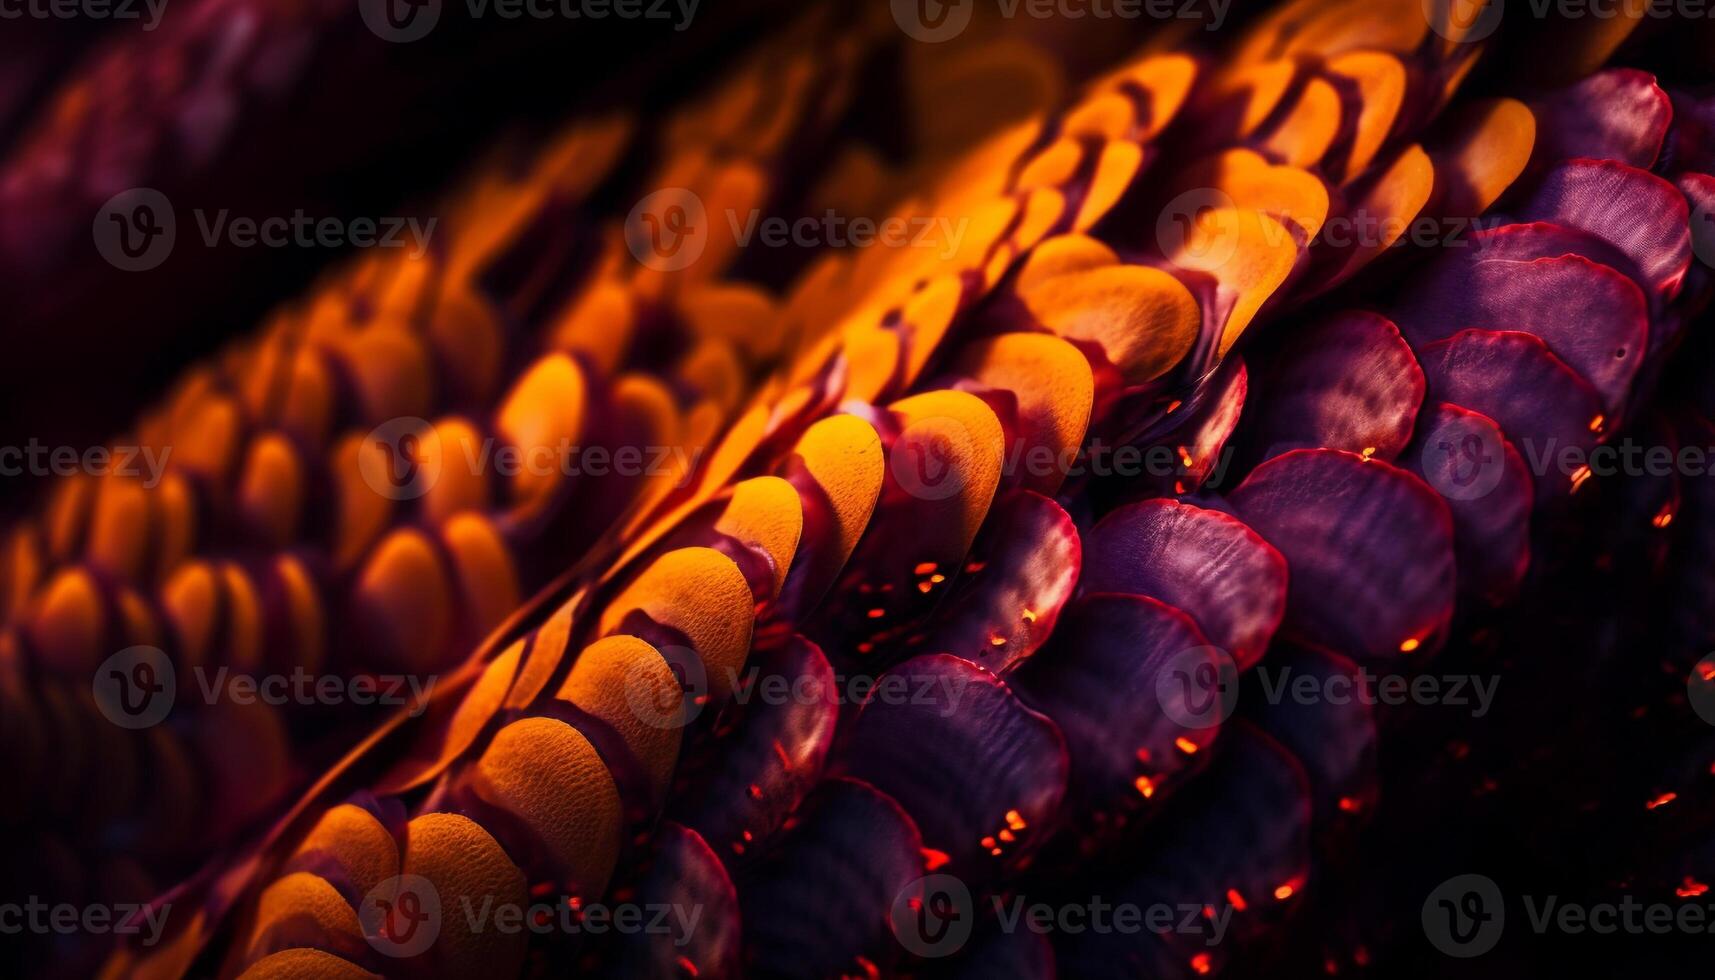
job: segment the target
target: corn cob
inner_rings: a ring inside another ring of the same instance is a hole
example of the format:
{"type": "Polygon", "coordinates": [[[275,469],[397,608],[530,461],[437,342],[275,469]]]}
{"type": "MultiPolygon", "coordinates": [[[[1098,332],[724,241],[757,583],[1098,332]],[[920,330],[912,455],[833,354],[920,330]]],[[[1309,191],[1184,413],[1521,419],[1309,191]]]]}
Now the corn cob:
{"type": "Polygon", "coordinates": [[[1521,445],[1598,446],[1638,411],[1706,291],[1687,287],[1693,243],[1684,192],[1648,171],[1640,140],[1607,130],[1601,101],[1638,83],[1603,75],[1529,106],[1516,100],[1453,101],[1478,52],[1382,5],[1291,5],[1258,26],[1219,72],[1173,55],[1147,57],[1095,84],[1081,101],[998,136],[950,164],[924,212],[969,215],[978,235],[944,260],[874,254],[812,266],[784,306],[800,342],[779,377],[731,427],[689,489],[650,508],[594,564],[542,598],[459,671],[422,720],[395,725],[343,764],[249,855],[164,950],[112,970],[208,968],[252,976],[548,971],[563,966],[688,975],[910,973],[937,954],[909,924],[941,874],[977,897],[1090,875],[1138,898],[1236,912],[1236,942],[1211,953],[1181,935],[1068,938],[1051,946],[980,921],[951,970],[1199,975],[1219,969],[1291,913],[1313,876],[1310,841],[1369,809],[1375,721],[1367,713],[1265,711],[1217,724],[1161,691],[1175,671],[1230,679],[1268,658],[1327,675],[1432,656],[1475,614],[1528,589],[1544,526],[1559,527],[1586,480],[1527,471],[1521,445]],[[702,908],[712,925],[689,945],[547,939],[470,925],[470,907],[581,909],[608,896],[702,908]],[[1010,450],[1074,451],[1100,438],[1179,451],[1160,481],[1020,470],[1010,450]],[[1499,216],[1466,253],[1386,255],[1400,233],[1341,244],[1330,227],[1499,216]],[[1499,319],[1508,288],[1545,303],[1575,287],[1602,313],[1593,340],[1550,316],[1499,319]],[[834,679],[858,671],[928,693],[927,700],[847,702],[834,679]],[[785,704],[754,700],[754,688],[778,678],[812,693],[785,704]],[[1222,202],[1160,227],[1185,192],[1222,202]],[[1244,480],[1228,493],[1212,462],[1231,447],[1244,480]],[[1155,140],[1185,105],[1187,139],[1169,150],[1155,140]],[[1476,444],[1474,476],[1448,450],[1476,444]],[[1396,279],[1363,275],[1386,256],[1396,279]],[[1651,215],[1641,235],[1623,216],[1651,215]]]}

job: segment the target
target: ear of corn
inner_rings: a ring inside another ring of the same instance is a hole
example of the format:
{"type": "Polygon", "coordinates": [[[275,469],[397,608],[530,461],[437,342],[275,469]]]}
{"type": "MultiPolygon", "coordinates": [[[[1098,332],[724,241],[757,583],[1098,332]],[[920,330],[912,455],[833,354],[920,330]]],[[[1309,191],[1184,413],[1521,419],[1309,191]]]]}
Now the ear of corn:
{"type": "MultiPolygon", "coordinates": [[[[1488,45],[1427,24],[1416,1],[1303,2],[1262,14],[1237,41],[1197,54],[1152,49],[1065,95],[1051,48],[980,30],[943,63],[904,61],[918,154],[899,166],[810,150],[862,101],[863,57],[889,45],[884,28],[811,15],[654,133],[618,123],[581,127],[544,153],[527,180],[476,180],[451,247],[419,266],[360,265],[180,387],[138,439],[175,450],[175,468],[158,488],[70,480],[12,537],[5,568],[7,744],[64,746],[67,764],[22,773],[56,813],[100,790],[88,819],[171,875],[222,843],[235,847],[171,897],[181,916],[161,948],[120,948],[105,963],[110,976],[208,972],[251,977],[621,972],[654,976],[994,974],[1195,976],[1233,968],[1277,940],[1377,804],[1379,723],[1370,706],[1210,705],[1208,678],[1235,692],[1265,663],[1322,679],[1413,669],[1542,595],[1590,503],[1589,475],[1526,466],[1546,446],[1592,451],[1643,425],[1707,440],[1709,407],[1679,395],[1707,358],[1686,335],[1712,291],[1691,217],[1715,185],[1710,100],[1605,63],[1627,34],[1612,24],[1562,37],[1558,85],[1518,99],[1464,93],[1488,45]],[[159,643],[179,669],[417,671],[439,679],[425,710],[370,723],[216,705],[130,740],[97,723],[81,686],[107,649],[159,643]],[[798,260],[779,296],[741,280],[751,259],[719,217],[774,202],[776,190],[965,221],[956,248],[828,250],[798,260]],[[650,180],[706,210],[704,258],[682,270],[632,266],[597,193],[633,137],[657,163],[650,180]],[[1118,902],[1200,908],[1233,924],[1218,950],[1182,930],[1042,936],[1001,926],[990,899],[1085,888],[1118,902]],[[667,479],[485,478],[457,461],[488,436],[501,446],[665,444],[699,452],[667,479]],[[412,465],[442,472],[413,504],[376,491],[373,428],[414,416],[412,465]],[[698,910],[686,939],[565,927],[623,903],[698,910]],[[968,934],[950,951],[912,928],[949,880],[964,897],[968,934]],[[91,777],[105,753],[134,753],[159,777],[147,787],[91,777]],[[1464,248],[1416,247],[1407,231],[1482,219],[1464,248]],[[1171,461],[1142,475],[1102,468],[1104,445],[1171,461]],[[541,930],[474,921],[477,910],[525,910],[541,930]],[[790,167],[814,159],[832,175],[807,193],[790,167]]],[[[1707,490],[1668,479],[1628,489],[1626,547],[1679,595],[1707,597],[1707,490]]],[[[1683,650],[1710,635],[1695,600],[1675,626],[1683,650]]]]}

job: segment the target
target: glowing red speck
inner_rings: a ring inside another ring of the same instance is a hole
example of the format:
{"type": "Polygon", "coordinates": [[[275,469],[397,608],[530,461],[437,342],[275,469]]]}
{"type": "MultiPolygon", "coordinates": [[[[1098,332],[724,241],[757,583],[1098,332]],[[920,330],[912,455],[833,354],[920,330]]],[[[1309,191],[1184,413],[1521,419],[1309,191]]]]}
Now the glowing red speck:
{"type": "Polygon", "coordinates": [[[1011,809],[1005,813],[1004,817],[1010,829],[1017,830],[1023,830],[1027,825],[1019,811],[1015,809],[1011,809]]]}
{"type": "Polygon", "coordinates": [[[1235,889],[1229,888],[1225,894],[1230,904],[1238,911],[1244,911],[1248,907],[1242,895],[1235,889]]]}
{"type": "Polygon", "coordinates": [[[1275,899],[1284,901],[1292,896],[1295,890],[1291,884],[1282,884],[1276,888],[1273,892],[1275,899]]]}
{"type": "Polygon", "coordinates": [[[1692,876],[1688,875],[1683,878],[1683,884],[1675,890],[1678,897],[1697,897],[1703,895],[1709,890],[1709,886],[1696,880],[1692,876]]]}
{"type": "Polygon", "coordinates": [[[1194,754],[1198,751],[1199,747],[1195,742],[1183,736],[1181,736],[1175,739],[1175,744],[1178,749],[1187,755],[1194,754]]]}
{"type": "Polygon", "coordinates": [[[875,619],[882,618],[885,614],[885,609],[878,607],[868,610],[867,614],[868,618],[875,619]]]}
{"type": "Polygon", "coordinates": [[[677,965],[681,972],[686,976],[695,978],[699,976],[700,972],[692,961],[686,957],[680,956],[677,960],[677,965]]]}
{"type": "Polygon", "coordinates": [[[937,571],[938,564],[934,562],[923,562],[914,567],[914,573],[919,576],[926,576],[931,575],[937,571]]]}
{"type": "Polygon", "coordinates": [[[945,852],[931,848],[922,848],[921,852],[925,860],[927,870],[934,871],[950,862],[950,856],[945,852]]]}
{"type": "Polygon", "coordinates": [[[1146,798],[1152,797],[1155,790],[1155,786],[1152,780],[1147,776],[1140,776],[1133,782],[1140,794],[1146,798]]]}
{"type": "Polygon", "coordinates": [[[1646,805],[1647,809],[1652,810],[1672,802],[1677,798],[1677,793],[1673,792],[1667,792],[1650,801],[1646,805]]]}
{"type": "Polygon", "coordinates": [[[1206,975],[1210,973],[1212,969],[1212,959],[1209,953],[1201,952],[1196,954],[1191,958],[1190,964],[1193,970],[1200,975],[1206,975]]]}
{"type": "Polygon", "coordinates": [[[748,792],[751,798],[759,800],[762,798],[763,794],[760,786],[753,783],[748,786],[748,792]]]}

